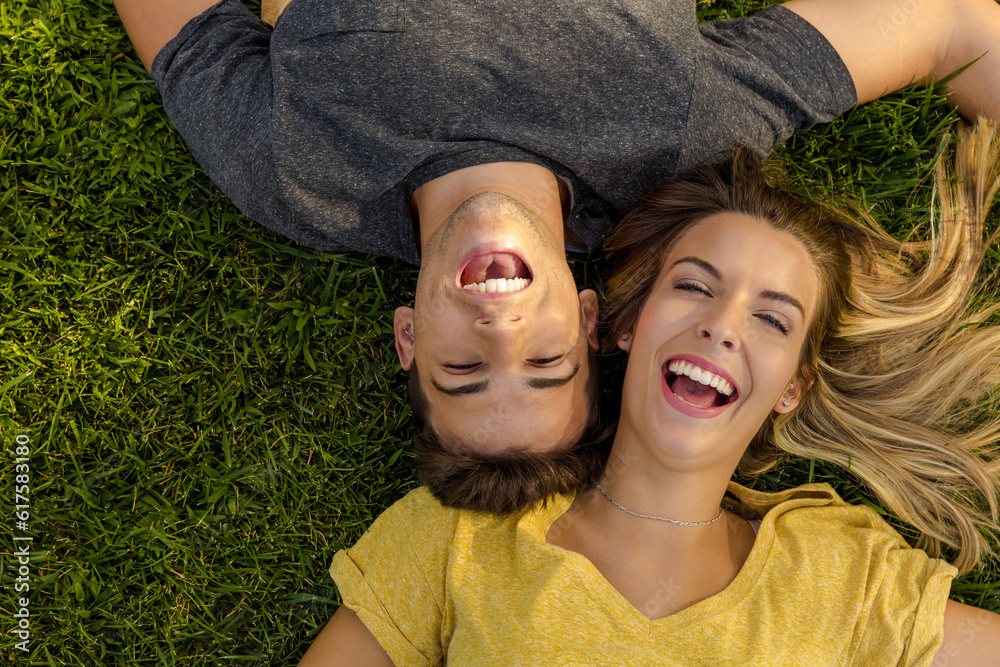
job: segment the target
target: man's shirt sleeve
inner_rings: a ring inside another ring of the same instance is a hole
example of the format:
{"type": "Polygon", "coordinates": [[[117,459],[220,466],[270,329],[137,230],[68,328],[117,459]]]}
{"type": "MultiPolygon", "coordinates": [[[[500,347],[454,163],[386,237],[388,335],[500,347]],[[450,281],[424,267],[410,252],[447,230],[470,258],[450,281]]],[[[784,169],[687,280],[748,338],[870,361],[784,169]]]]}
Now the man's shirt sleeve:
{"type": "Polygon", "coordinates": [[[277,182],[271,144],[272,73],[269,55],[271,28],[236,0],[224,0],[189,22],[155,57],[151,74],[162,95],[167,114],[199,163],[210,177],[244,214],[280,232],[288,214],[276,190],[277,182]]]}

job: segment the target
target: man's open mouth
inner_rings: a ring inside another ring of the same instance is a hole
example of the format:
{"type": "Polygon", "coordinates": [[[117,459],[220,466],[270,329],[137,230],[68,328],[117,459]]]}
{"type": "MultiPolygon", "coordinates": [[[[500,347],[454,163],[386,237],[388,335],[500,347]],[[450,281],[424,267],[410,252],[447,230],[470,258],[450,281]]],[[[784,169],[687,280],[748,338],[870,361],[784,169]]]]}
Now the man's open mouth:
{"type": "Polygon", "coordinates": [[[507,293],[519,291],[527,287],[531,282],[531,272],[522,259],[516,255],[508,252],[494,252],[475,257],[468,262],[461,272],[460,281],[462,288],[468,291],[482,293],[507,293]]]}
{"type": "Polygon", "coordinates": [[[735,402],[738,397],[738,391],[734,385],[721,376],[711,372],[689,361],[678,359],[672,359],[663,364],[662,370],[668,387],[678,399],[691,406],[704,409],[722,407],[735,402]]]}

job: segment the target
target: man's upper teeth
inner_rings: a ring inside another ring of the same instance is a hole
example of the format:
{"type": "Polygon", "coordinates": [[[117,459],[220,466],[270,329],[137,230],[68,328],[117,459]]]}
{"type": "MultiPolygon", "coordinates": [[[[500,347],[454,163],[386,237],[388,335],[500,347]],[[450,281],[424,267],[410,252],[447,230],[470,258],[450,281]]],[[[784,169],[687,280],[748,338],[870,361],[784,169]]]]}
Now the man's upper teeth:
{"type": "Polygon", "coordinates": [[[687,361],[679,360],[673,360],[668,365],[669,371],[679,375],[687,376],[693,380],[717,389],[721,393],[726,396],[730,396],[734,390],[733,386],[726,380],[720,376],[715,374],[687,361]]]}
{"type": "Polygon", "coordinates": [[[531,280],[527,278],[521,278],[505,279],[501,278],[499,279],[488,279],[482,282],[463,285],[463,289],[475,292],[484,293],[501,293],[518,291],[525,288],[530,284],[531,280]]]}

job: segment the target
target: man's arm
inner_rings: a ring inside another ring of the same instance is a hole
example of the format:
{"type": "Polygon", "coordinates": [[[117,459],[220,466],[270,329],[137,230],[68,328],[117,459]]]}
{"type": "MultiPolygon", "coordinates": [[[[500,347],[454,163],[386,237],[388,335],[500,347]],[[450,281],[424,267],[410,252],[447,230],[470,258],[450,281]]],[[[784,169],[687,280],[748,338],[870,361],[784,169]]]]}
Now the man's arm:
{"type": "Polygon", "coordinates": [[[114,4],[120,16],[126,30],[141,60],[147,71],[151,70],[153,60],[165,44],[176,36],[187,22],[216,4],[220,0],[114,0],[114,4]]]}
{"type": "Polygon", "coordinates": [[[954,667],[972,665],[984,667],[1000,665],[1000,615],[950,600],[946,604],[944,623],[944,639],[941,647],[935,656],[932,666],[950,665],[954,667]]]}
{"type": "Polygon", "coordinates": [[[388,655],[357,615],[347,607],[341,606],[318,636],[300,662],[298,667],[334,667],[340,665],[366,667],[392,667],[393,664],[388,655]]]}
{"type": "Polygon", "coordinates": [[[785,6],[808,21],[824,35],[842,58],[855,83],[859,104],[929,77],[939,80],[980,57],[985,56],[949,83],[952,102],[961,114],[973,120],[980,114],[1000,123],[1000,7],[995,0],[791,0],[785,6]]]}

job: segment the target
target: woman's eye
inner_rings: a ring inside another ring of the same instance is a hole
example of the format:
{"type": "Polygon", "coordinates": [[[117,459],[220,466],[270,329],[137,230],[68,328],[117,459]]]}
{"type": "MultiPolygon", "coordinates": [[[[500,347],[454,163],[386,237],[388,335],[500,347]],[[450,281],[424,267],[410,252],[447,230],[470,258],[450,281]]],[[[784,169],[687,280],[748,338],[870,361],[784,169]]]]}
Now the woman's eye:
{"type": "Polygon", "coordinates": [[[788,327],[779,319],[773,315],[765,314],[760,314],[758,317],[783,334],[787,336],[789,332],[788,327]]]}
{"type": "Polygon", "coordinates": [[[561,359],[562,355],[548,358],[534,359],[528,361],[533,364],[537,366],[542,366],[549,365],[561,359]]]}
{"type": "Polygon", "coordinates": [[[674,285],[675,289],[677,289],[694,293],[699,293],[711,296],[707,289],[700,284],[689,282],[681,282],[674,285]]]}

